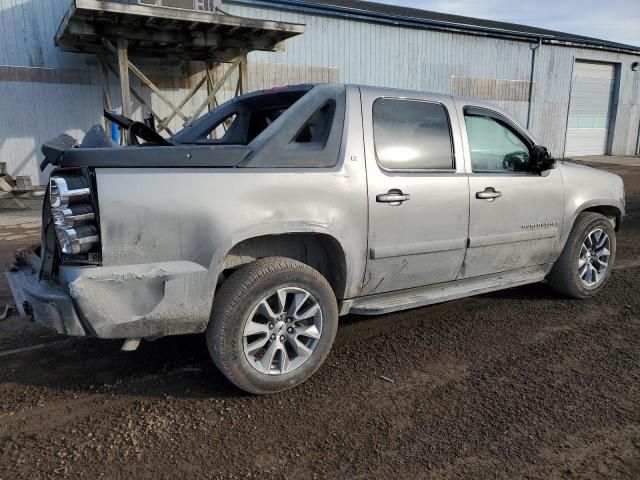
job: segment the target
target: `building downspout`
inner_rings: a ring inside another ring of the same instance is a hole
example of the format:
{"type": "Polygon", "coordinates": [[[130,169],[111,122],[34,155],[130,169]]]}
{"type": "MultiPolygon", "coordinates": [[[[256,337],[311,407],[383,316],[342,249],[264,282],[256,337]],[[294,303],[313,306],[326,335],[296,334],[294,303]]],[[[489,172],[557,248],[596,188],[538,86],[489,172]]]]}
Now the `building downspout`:
{"type": "Polygon", "coordinates": [[[526,127],[529,129],[531,128],[531,118],[532,106],[534,90],[534,81],[536,61],[536,54],[538,49],[542,44],[542,38],[540,37],[537,44],[530,45],[531,51],[532,49],[531,65],[530,82],[528,98],[528,106],[526,127]]]}

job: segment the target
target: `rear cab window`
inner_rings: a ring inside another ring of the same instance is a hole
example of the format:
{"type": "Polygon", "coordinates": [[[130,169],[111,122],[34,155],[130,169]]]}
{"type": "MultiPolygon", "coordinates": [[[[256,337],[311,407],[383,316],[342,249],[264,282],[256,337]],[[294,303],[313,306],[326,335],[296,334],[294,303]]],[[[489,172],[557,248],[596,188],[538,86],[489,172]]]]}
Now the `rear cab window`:
{"type": "Polygon", "coordinates": [[[442,104],[427,101],[393,98],[378,98],[373,105],[373,136],[377,161],[381,168],[388,170],[423,171],[452,171],[455,167],[454,152],[450,122],[446,108],[442,104]]]}

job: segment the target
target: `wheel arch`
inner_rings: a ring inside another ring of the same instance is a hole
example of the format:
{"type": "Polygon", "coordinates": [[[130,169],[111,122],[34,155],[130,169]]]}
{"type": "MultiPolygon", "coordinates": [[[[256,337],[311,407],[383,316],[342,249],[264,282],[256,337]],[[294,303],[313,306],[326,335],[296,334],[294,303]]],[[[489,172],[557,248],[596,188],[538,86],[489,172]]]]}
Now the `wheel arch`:
{"type": "Polygon", "coordinates": [[[571,232],[579,215],[586,212],[598,213],[613,220],[614,226],[614,230],[618,231],[620,227],[624,213],[624,207],[618,202],[614,200],[593,200],[584,203],[577,208],[574,209],[569,221],[566,222],[566,228],[563,229],[562,235],[558,246],[558,250],[557,254],[560,255],[564,248],[571,232]]]}
{"type": "Polygon", "coordinates": [[[599,205],[595,205],[587,207],[583,209],[578,213],[574,219],[575,224],[575,218],[582,213],[589,212],[598,213],[614,221],[614,227],[615,231],[618,231],[620,227],[623,212],[618,206],[610,204],[603,204],[599,205]]]}
{"type": "Polygon", "coordinates": [[[237,242],[229,249],[221,263],[216,291],[228,276],[241,266],[266,257],[285,257],[299,261],[315,269],[325,277],[331,286],[338,300],[345,298],[347,283],[347,260],[346,253],[340,242],[330,234],[311,232],[294,232],[279,234],[266,234],[249,237],[237,242]]]}

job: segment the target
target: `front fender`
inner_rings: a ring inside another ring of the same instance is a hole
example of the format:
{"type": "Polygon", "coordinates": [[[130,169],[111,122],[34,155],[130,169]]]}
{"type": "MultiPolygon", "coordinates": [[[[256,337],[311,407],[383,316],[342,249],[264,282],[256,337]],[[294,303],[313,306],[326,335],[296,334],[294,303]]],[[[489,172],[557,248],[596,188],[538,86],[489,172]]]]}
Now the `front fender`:
{"type": "Polygon", "coordinates": [[[624,185],[622,180],[618,175],[582,165],[565,162],[559,164],[561,170],[565,191],[565,215],[563,231],[560,239],[558,253],[563,250],[577,217],[584,211],[599,211],[605,214],[609,212],[621,216],[625,214],[624,185]]]}

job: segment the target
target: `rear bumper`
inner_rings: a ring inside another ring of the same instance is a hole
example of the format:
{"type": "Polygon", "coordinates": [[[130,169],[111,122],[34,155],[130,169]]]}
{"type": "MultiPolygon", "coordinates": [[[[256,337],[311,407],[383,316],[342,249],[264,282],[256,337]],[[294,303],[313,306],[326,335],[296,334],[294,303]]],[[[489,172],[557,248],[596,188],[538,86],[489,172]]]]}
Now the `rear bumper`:
{"type": "Polygon", "coordinates": [[[207,326],[211,309],[213,286],[208,282],[207,270],[195,263],[182,261],[112,267],[61,267],[59,274],[61,284],[39,280],[40,258],[32,255],[28,260],[12,267],[6,273],[18,311],[23,318],[30,319],[61,334],[72,336],[92,335],[101,338],[128,338],[151,337],[203,332],[207,326]]]}
{"type": "Polygon", "coordinates": [[[56,331],[61,334],[71,336],[82,336],[86,334],[69,293],[61,286],[51,282],[39,280],[39,272],[40,262],[36,256],[32,261],[32,265],[15,266],[5,272],[6,274],[18,312],[23,319],[32,319],[39,324],[56,331]]]}

